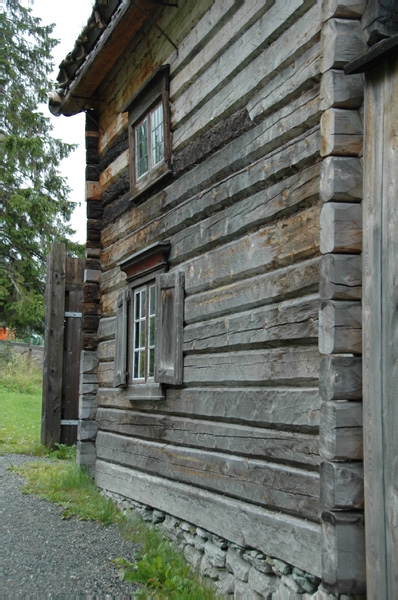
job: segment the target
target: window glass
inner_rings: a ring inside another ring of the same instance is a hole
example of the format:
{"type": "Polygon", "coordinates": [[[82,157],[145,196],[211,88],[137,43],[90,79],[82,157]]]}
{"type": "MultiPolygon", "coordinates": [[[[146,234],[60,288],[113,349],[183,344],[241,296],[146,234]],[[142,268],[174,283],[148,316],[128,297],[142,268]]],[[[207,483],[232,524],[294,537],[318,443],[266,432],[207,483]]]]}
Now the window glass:
{"type": "Polygon", "coordinates": [[[145,119],[141,124],[137,126],[136,131],[136,146],[137,168],[137,179],[143,175],[147,172],[149,168],[148,161],[149,156],[148,145],[148,119],[145,119]]]}
{"type": "Polygon", "coordinates": [[[155,327],[156,301],[155,284],[147,284],[147,285],[134,291],[134,299],[133,354],[133,380],[146,380],[154,376],[155,327]]]}
{"type": "Polygon", "coordinates": [[[151,120],[152,150],[152,166],[154,166],[162,160],[164,156],[163,115],[163,108],[161,104],[150,114],[151,120]]]}

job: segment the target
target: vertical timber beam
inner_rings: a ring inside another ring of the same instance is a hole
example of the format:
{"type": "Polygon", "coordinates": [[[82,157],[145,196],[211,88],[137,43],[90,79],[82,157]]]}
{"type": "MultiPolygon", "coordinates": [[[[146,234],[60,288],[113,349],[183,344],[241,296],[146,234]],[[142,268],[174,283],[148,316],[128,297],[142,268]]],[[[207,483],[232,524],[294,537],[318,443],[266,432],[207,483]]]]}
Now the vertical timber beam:
{"type": "Polygon", "coordinates": [[[63,369],[64,323],[65,301],[65,244],[58,243],[53,245],[47,259],[46,295],[45,304],[45,343],[44,358],[41,442],[50,446],[60,442],[62,401],[63,369]]]}

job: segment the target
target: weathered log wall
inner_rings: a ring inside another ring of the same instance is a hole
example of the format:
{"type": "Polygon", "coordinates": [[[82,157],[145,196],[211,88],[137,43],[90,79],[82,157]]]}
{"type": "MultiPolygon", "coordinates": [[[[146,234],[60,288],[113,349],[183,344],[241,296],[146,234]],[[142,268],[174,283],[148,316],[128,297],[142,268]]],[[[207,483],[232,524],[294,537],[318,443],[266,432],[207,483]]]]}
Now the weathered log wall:
{"type": "MultiPolygon", "coordinates": [[[[222,2],[183,2],[178,10],[168,7],[158,11],[157,22],[178,47],[178,54],[158,30],[149,25],[136,36],[96,95],[101,99],[99,146],[99,184],[104,212],[101,236],[101,317],[98,330],[97,456],[95,477],[100,486],[173,514],[228,539],[258,549],[321,577],[321,504],[332,503],[340,488],[320,491],[319,423],[320,419],[318,324],[322,319],[326,353],[340,352],[339,339],[328,340],[335,321],[340,332],[341,310],[347,301],[358,319],[358,267],[355,254],[360,251],[360,233],[350,231],[351,216],[361,192],[358,158],[363,134],[357,110],[362,100],[361,80],[354,78],[345,86],[339,71],[362,42],[359,21],[361,4],[315,0],[252,2],[226,0],[222,2]],[[117,296],[126,284],[118,263],[137,250],[164,238],[171,241],[169,268],[185,273],[184,386],[166,388],[163,402],[132,401],[127,391],[113,388],[117,296]],[[158,65],[170,64],[173,174],[135,200],[129,195],[127,116],[119,111],[158,65]],[[318,317],[320,272],[339,274],[322,278],[327,302],[318,317]],[[348,225],[330,230],[330,223],[349,221],[348,225]],[[354,31],[349,47],[346,30],[354,31]]],[[[324,416],[325,441],[331,454],[337,443],[329,421],[337,416],[324,416]]],[[[323,471],[322,480],[342,477],[331,462],[323,471]]],[[[355,353],[358,340],[351,320],[345,325],[355,353]]],[[[355,466],[354,500],[358,504],[358,470],[355,466]]],[[[334,536],[336,519],[329,519],[327,526],[334,536]]],[[[334,386],[324,379],[321,390],[334,386]]],[[[346,508],[346,499],[337,500],[346,508]]]]}

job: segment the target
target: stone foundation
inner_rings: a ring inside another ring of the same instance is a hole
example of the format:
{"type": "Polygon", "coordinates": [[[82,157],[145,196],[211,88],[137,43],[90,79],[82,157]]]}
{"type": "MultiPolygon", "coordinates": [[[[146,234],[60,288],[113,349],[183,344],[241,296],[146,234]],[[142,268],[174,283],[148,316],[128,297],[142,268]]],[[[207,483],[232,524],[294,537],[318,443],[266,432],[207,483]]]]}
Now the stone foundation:
{"type": "Polygon", "coordinates": [[[183,551],[188,563],[213,585],[223,598],[229,598],[239,600],[337,600],[362,600],[364,596],[355,596],[344,594],[336,596],[324,589],[319,578],[276,558],[268,556],[252,548],[240,546],[173,516],[113,493],[105,492],[106,496],[112,498],[122,510],[133,509],[147,522],[158,528],[175,544],[183,551]]]}

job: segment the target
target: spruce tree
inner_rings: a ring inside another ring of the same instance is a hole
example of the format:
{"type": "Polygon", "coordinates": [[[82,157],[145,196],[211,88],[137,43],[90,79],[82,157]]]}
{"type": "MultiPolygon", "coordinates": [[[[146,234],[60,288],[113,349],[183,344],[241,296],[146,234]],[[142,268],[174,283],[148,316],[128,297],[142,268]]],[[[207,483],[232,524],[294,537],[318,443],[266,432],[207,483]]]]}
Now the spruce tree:
{"type": "Polygon", "coordinates": [[[6,12],[0,15],[0,139],[0,229],[1,243],[0,266],[0,324],[16,328],[19,334],[29,330],[42,331],[44,319],[44,299],[46,258],[52,242],[65,242],[70,253],[79,253],[79,246],[67,240],[73,232],[69,224],[74,205],[68,198],[70,190],[59,170],[60,161],[69,155],[74,147],[52,137],[50,118],[44,115],[46,94],[52,87],[50,77],[53,67],[51,51],[58,42],[51,37],[53,26],[43,26],[40,19],[34,17],[30,9],[23,8],[18,2],[9,2],[6,12]]]}

